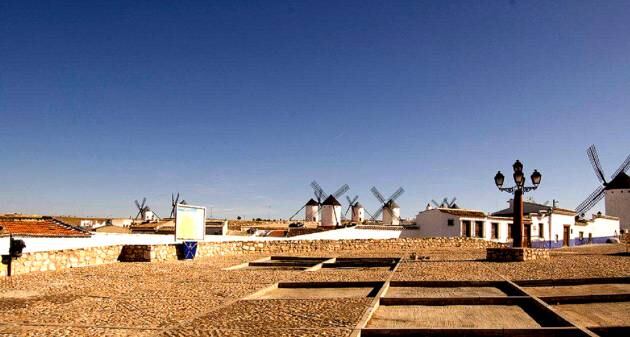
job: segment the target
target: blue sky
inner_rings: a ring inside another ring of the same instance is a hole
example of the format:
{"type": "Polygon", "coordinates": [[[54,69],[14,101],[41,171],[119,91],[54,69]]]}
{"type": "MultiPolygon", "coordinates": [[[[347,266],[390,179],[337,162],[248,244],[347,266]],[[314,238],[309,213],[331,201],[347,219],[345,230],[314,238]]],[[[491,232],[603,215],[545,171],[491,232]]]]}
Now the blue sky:
{"type": "Polygon", "coordinates": [[[0,212],[124,216],[134,214],[133,200],[145,196],[160,215],[168,215],[171,192],[180,191],[189,202],[212,207],[214,216],[287,218],[313,194],[308,184],[315,179],[330,193],[345,182],[370,211],[377,205],[368,189],[374,184],[386,195],[403,185],[407,192],[399,199],[403,216],[412,216],[432,199],[456,196],[460,206],[490,211],[505,207],[509,195],[497,191],[491,179],[499,168],[507,172],[515,159],[522,159],[528,172],[536,168],[544,174],[541,188],[530,195],[541,201],[557,199],[562,207],[573,208],[598,185],[584,151],[592,143],[597,144],[604,169],[611,174],[630,151],[630,1],[325,1],[104,1],[2,1],[0,10],[0,212]]]}

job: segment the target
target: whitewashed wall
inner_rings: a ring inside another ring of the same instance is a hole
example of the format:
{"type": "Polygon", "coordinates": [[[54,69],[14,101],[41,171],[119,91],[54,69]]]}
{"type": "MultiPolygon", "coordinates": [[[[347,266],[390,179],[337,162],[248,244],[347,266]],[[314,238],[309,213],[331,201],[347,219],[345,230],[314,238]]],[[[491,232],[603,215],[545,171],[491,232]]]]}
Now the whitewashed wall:
{"type": "Polygon", "coordinates": [[[621,229],[630,230],[630,189],[616,189],[614,190],[607,190],[605,196],[605,207],[606,215],[617,217],[619,218],[620,224],[621,229]]]}

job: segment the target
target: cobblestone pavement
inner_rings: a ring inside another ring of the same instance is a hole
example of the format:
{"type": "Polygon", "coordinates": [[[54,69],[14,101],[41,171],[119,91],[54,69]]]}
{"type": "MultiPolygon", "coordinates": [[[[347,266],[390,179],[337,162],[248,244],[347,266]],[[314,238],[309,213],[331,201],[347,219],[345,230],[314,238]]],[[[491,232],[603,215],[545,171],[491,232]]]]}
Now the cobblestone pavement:
{"type": "Polygon", "coordinates": [[[40,272],[0,279],[0,336],[194,336],[349,336],[370,305],[372,298],[298,299],[245,299],[245,297],[281,281],[373,281],[400,280],[500,280],[502,276],[513,279],[525,279],[630,276],[630,259],[619,253],[626,250],[622,244],[555,250],[549,261],[533,261],[514,263],[492,263],[484,261],[485,251],[480,249],[439,249],[408,251],[358,251],[338,253],[312,252],[298,255],[328,257],[402,257],[396,272],[386,268],[324,269],[313,271],[249,269],[223,270],[228,267],[265,257],[258,255],[200,258],[193,261],[177,261],[146,263],[120,263],[52,272],[40,272]]]}

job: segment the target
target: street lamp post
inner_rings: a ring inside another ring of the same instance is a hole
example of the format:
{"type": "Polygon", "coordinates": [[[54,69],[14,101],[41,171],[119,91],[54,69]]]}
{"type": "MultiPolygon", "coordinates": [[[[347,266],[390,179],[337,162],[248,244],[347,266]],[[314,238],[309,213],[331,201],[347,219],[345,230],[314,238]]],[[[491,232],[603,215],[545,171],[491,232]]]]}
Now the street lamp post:
{"type": "Polygon", "coordinates": [[[513,246],[519,248],[524,246],[523,204],[523,193],[537,189],[543,176],[535,169],[531,176],[531,179],[533,186],[525,186],[525,176],[523,172],[523,164],[518,160],[512,165],[514,173],[513,174],[514,181],[516,185],[512,187],[504,188],[503,184],[505,180],[505,176],[499,171],[494,178],[497,188],[501,191],[514,194],[513,205],[513,222],[512,226],[513,246]]]}

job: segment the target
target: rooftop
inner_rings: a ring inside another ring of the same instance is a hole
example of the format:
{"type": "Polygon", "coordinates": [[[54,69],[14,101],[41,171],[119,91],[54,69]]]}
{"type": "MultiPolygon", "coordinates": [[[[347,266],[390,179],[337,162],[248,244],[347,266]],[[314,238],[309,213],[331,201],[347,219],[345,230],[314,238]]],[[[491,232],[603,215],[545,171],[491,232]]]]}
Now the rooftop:
{"type": "Polygon", "coordinates": [[[50,217],[0,217],[0,226],[4,232],[14,235],[25,236],[48,237],[86,237],[91,235],[88,232],[73,226],[64,223],[50,217]]]}

